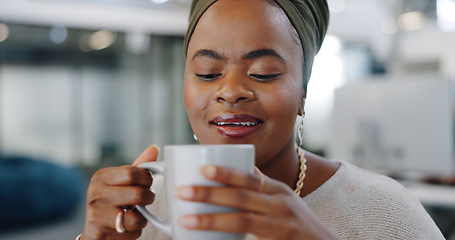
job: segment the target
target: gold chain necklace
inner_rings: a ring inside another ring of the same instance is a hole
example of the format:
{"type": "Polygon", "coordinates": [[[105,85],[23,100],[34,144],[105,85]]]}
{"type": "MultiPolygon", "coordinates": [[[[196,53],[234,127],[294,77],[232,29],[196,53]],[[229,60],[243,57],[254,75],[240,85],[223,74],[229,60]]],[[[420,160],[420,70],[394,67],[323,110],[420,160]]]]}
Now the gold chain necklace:
{"type": "Polygon", "coordinates": [[[296,144],[296,150],[299,157],[300,164],[299,177],[299,178],[296,184],[296,189],[293,191],[299,196],[300,196],[302,187],[303,187],[305,176],[306,178],[306,170],[307,168],[306,163],[307,161],[305,157],[304,151],[296,144]]]}

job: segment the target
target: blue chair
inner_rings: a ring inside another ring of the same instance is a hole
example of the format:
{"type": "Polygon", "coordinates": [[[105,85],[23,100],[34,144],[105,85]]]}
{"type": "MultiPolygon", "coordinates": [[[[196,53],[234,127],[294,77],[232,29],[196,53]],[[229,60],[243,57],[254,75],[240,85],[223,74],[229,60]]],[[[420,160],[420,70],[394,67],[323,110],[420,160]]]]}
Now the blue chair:
{"type": "Polygon", "coordinates": [[[60,166],[49,162],[18,156],[0,156],[0,205],[2,209],[0,220],[0,230],[6,230],[28,226],[33,224],[49,222],[72,214],[77,207],[82,196],[82,192],[85,185],[82,175],[78,169],[60,166]]]}

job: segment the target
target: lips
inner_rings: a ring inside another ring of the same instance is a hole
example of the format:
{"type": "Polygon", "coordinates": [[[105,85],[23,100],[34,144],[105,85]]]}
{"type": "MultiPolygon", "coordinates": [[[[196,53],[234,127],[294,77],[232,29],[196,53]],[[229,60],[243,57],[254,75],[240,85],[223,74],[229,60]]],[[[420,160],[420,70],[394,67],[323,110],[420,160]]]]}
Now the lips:
{"type": "Polygon", "coordinates": [[[257,131],[263,125],[263,121],[253,116],[246,114],[223,114],[214,118],[210,123],[220,134],[226,137],[231,138],[240,138],[245,137],[257,131]]]}

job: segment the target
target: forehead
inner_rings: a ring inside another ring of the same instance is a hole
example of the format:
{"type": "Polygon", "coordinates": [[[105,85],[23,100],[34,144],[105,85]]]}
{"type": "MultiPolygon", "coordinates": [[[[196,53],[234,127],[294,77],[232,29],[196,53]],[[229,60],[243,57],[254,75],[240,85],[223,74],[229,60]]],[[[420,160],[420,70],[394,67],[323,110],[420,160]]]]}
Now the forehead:
{"type": "Polygon", "coordinates": [[[227,53],[233,53],[237,51],[245,52],[261,48],[270,48],[282,52],[290,51],[295,53],[300,47],[295,42],[291,33],[292,25],[283,10],[275,4],[267,2],[271,0],[219,0],[206,10],[197,24],[188,47],[188,57],[200,48],[213,49],[227,53]]]}

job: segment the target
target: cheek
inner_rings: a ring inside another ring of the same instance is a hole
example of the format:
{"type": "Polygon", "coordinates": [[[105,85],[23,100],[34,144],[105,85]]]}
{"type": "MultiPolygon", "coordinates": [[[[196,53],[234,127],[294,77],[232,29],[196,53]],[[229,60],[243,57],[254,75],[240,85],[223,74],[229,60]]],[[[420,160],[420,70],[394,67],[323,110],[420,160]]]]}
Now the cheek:
{"type": "Polygon", "coordinates": [[[191,122],[192,116],[197,115],[194,113],[198,108],[197,106],[201,103],[198,103],[197,98],[193,97],[196,95],[194,90],[189,86],[185,82],[184,92],[184,96],[183,94],[185,108],[190,119],[191,122]]]}
{"type": "Polygon", "coordinates": [[[300,101],[302,95],[300,90],[300,86],[296,84],[288,84],[288,85],[276,88],[271,94],[270,92],[268,97],[266,97],[269,105],[273,106],[276,112],[281,112],[283,116],[281,117],[289,117],[290,114],[295,115],[297,114],[299,109],[300,101]]]}
{"type": "Polygon", "coordinates": [[[293,130],[296,117],[299,111],[300,101],[300,92],[295,88],[292,89],[288,88],[276,89],[274,96],[270,96],[266,97],[267,100],[264,105],[268,110],[271,118],[273,115],[274,128],[283,130],[286,129],[290,131],[293,130]]]}
{"type": "Polygon", "coordinates": [[[196,124],[202,120],[204,116],[204,111],[207,107],[208,98],[197,88],[193,85],[185,82],[184,91],[184,103],[186,111],[192,127],[195,132],[196,124]]]}

